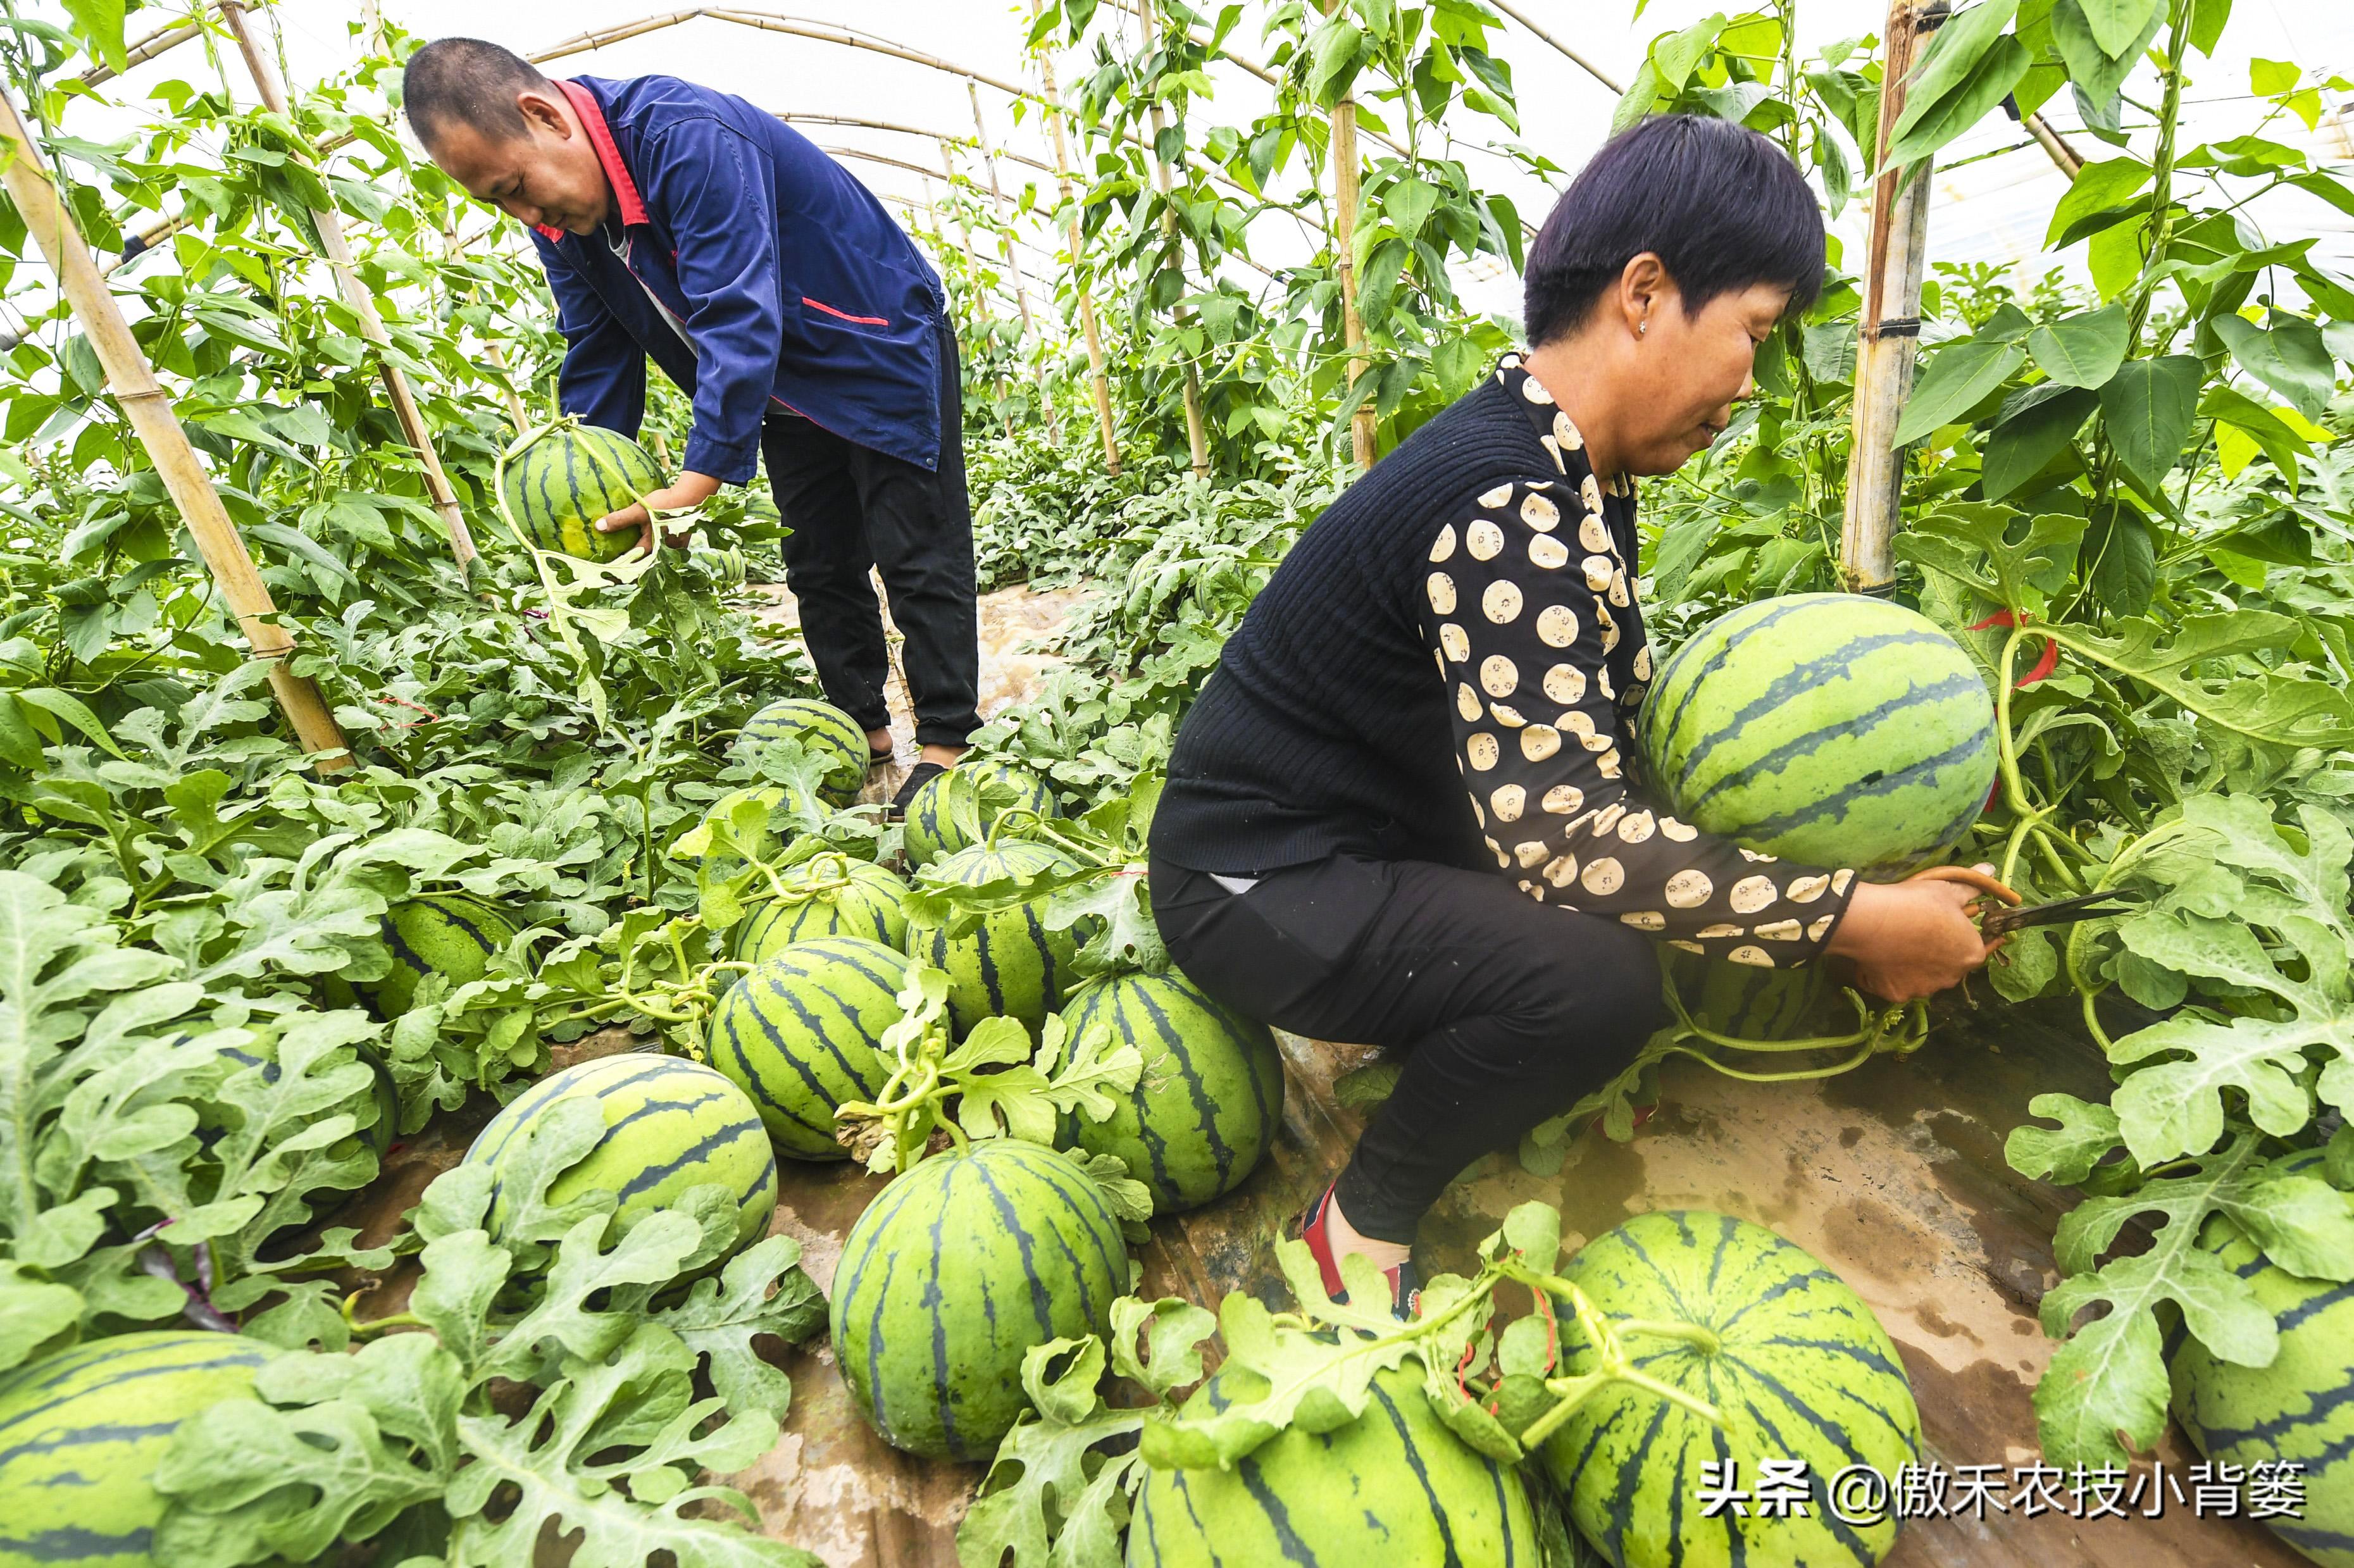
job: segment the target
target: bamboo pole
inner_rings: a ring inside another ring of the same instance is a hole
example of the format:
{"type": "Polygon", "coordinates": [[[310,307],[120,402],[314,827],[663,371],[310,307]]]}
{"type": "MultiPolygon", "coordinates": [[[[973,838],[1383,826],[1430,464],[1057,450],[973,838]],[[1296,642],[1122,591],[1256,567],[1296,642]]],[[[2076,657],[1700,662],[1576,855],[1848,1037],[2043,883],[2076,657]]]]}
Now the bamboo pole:
{"type": "MultiPolygon", "coordinates": [[[[143,63],[200,35],[204,27],[199,20],[164,26],[128,45],[126,51],[126,70],[143,63]]],[[[102,62],[75,79],[82,87],[95,88],[125,74],[102,62]]]]}
{"type": "MultiPolygon", "coordinates": [[[[1331,111],[1330,155],[1334,175],[1334,249],[1336,270],[1341,285],[1344,335],[1349,353],[1347,387],[1352,390],[1367,367],[1364,325],[1358,306],[1358,284],[1354,257],[1354,237],[1361,195],[1355,101],[1352,93],[1342,96],[1331,111]]],[[[1376,457],[1376,408],[1363,402],[1351,416],[1353,459],[1361,469],[1370,469],[1376,457]]],[[[1321,0],[1323,13],[1329,16],[1335,11],[1341,0],[1321,0]]]]}
{"type": "MultiPolygon", "coordinates": [[[[1159,146],[1168,125],[1164,107],[1156,98],[1149,111],[1153,134],[1152,160],[1156,186],[1162,198],[1161,223],[1164,238],[1164,253],[1170,266],[1183,279],[1182,245],[1178,234],[1172,200],[1173,175],[1169,162],[1159,154],[1159,146]]],[[[1198,370],[1191,355],[1184,357],[1182,398],[1192,471],[1197,478],[1206,478],[1210,472],[1207,437],[1198,370]]],[[[1150,30],[1156,22],[1165,29],[1169,24],[1155,11],[1150,15],[1139,11],[1140,31],[1148,48],[1150,43],[1150,30]]],[[[1180,305],[1172,308],[1172,316],[1181,328],[1189,323],[1189,313],[1180,305]]]]}
{"type": "Polygon", "coordinates": [[[1841,542],[1840,574],[1849,591],[1884,596],[1893,589],[1893,537],[1900,514],[1904,460],[1892,441],[1911,389],[1915,366],[1932,166],[1928,159],[1901,168],[1889,166],[1885,159],[1923,37],[1942,24],[1949,9],[1946,0],[1929,0],[1922,5],[1893,0],[1883,34],[1886,43],[1864,300],[1860,317],[1851,448],[1841,542]]]}
{"type": "MultiPolygon", "coordinates": [[[[981,277],[969,220],[961,212],[954,213],[961,245],[977,301],[983,297],[981,277]]],[[[1001,375],[994,380],[1001,421],[1009,439],[1014,434],[1010,414],[1010,390],[1001,375]]],[[[958,181],[949,149],[951,143],[945,139],[938,143],[947,196],[953,198],[958,181]]],[[[991,319],[984,305],[978,311],[983,325],[990,324],[991,319]]],[[[926,199],[929,202],[928,184],[926,199]]]]}
{"type": "MultiPolygon", "coordinates": [[[[1033,314],[1025,278],[1015,248],[1014,217],[1003,194],[979,96],[978,84],[968,79],[967,83],[975,128],[976,146],[986,168],[995,214],[1001,226],[1000,249],[1009,270],[1024,336],[1034,351],[1044,346],[1044,340],[1033,314]]],[[[1061,432],[1043,363],[1034,363],[1034,376],[1051,440],[1060,443],[1061,432]]]]}
{"type": "Polygon", "coordinates": [[[1580,67],[1614,94],[1624,95],[1624,87],[1508,0],[1490,0],[1496,10],[1518,24],[1532,35],[1580,67]]]}
{"type": "MultiPolygon", "coordinates": [[[[1059,204],[1066,214],[1074,287],[1089,365],[1093,395],[1108,472],[1116,477],[1121,473],[1121,460],[1108,385],[1106,355],[1092,293],[1077,271],[1085,245],[1076,200],[1066,128],[1055,76],[1051,49],[1043,48],[1035,52],[1055,157],[1059,204]]],[[[1039,0],[1033,0],[1034,18],[1039,8],[1039,0]]]]}
{"type": "Polygon", "coordinates": [[[2083,158],[2068,142],[2038,111],[2022,116],[2025,127],[2047,154],[2060,172],[2073,181],[2083,166],[2083,158]]]}
{"type": "MultiPolygon", "coordinates": [[[[331,269],[363,336],[378,350],[377,368],[405,440],[419,459],[430,501],[449,533],[451,553],[462,577],[470,577],[479,554],[405,373],[388,356],[392,345],[371,294],[359,279],[339,215],[331,208],[312,214],[331,269]]],[[[284,90],[249,19],[243,0],[217,0],[218,7],[235,38],[253,82],[267,109],[292,122],[292,111],[284,90]]]]}
{"type": "Polygon", "coordinates": [[[267,662],[269,683],[299,743],[323,772],[351,768],[347,741],[314,684],[288,667],[295,642],[283,626],[260,572],[178,420],[173,399],[161,387],[103,280],[11,95],[0,90],[0,180],[39,247],[99,360],[111,392],[154,466],[255,657],[267,662]]]}

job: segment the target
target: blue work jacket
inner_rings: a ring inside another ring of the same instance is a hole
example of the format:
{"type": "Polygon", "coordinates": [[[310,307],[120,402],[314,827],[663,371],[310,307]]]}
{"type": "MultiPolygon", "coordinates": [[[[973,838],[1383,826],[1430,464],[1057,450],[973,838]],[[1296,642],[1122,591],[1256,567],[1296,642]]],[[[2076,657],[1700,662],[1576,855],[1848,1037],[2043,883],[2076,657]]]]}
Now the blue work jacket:
{"type": "Polygon", "coordinates": [[[683,467],[738,484],[755,476],[764,418],[781,408],[862,446],[935,470],[941,440],[936,330],[946,299],[937,272],[869,190],[802,135],[744,100],[668,76],[581,79],[561,82],[602,164],[615,200],[606,225],[590,237],[542,227],[533,231],[567,345],[559,380],[559,406],[588,424],[634,436],[643,418],[648,357],[693,398],[694,421],[683,467]]]}

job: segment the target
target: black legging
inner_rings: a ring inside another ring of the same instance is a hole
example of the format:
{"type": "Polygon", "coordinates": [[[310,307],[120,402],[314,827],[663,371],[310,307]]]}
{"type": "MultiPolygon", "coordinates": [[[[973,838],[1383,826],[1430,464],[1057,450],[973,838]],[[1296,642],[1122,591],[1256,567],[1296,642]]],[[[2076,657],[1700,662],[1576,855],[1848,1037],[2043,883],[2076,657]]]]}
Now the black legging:
{"type": "Polygon", "coordinates": [[[1386,862],[1344,855],[1271,874],[1244,894],[1233,894],[1207,875],[1155,858],[1150,879],[1156,918],[1177,967],[1214,997],[1246,1015],[1305,1036],[1406,1050],[1404,1071],[1339,1179],[1339,1204],[1352,1224],[1369,1238],[1411,1244],[1421,1214],[1473,1160],[1518,1138],[1622,1070],[1666,1016],[1651,940],[1617,922],[1536,904],[1500,875],[1422,862],[1386,862]]]}

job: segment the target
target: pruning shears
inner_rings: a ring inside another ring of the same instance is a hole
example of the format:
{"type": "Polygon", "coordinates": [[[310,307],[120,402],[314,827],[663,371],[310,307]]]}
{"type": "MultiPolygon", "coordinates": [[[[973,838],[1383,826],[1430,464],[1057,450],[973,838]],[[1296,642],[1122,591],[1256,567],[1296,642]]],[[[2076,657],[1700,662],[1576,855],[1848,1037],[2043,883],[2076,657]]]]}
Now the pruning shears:
{"type": "Polygon", "coordinates": [[[1914,874],[1908,881],[1940,881],[1958,883],[1978,889],[1983,896],[1971,902],[1983,935],[1990,939],[2032,927],[2065,924],[2126,914],[2140,906],[2139,895],[2128,890],[2104,889],[2035,905],[2024,905],[2020,895],[1993,876],[1970,867],[1939,864],[1914,874]]]}

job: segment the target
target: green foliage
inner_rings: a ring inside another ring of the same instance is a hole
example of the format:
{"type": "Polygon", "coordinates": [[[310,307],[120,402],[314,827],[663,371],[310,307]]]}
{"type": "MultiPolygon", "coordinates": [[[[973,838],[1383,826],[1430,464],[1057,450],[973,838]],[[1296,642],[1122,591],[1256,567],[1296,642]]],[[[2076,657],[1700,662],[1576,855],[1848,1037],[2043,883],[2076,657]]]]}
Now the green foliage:
{"type": "Polygon", "coordinates": [[[557,1210],[545,1202],[548,1183],[603,1135],[602,1113],[586,1101],[553,1106],[517,1166],[504,1173],[506,1202],[522,1193],[521,1216],[496,1242],[483,1226],[493,1174],[461,1166],[429,1188],[419,1213],[423,1268],[405,1319],[357,1326],[366,1342],[354,1354],[290,1351],[257,1375],[254,1398],[224,1401],[182,1425],[156,1481],[175,1504],[158,1531],[157,1552],[174,1563],[219,1565],[323,1557],[340,1543],[387,1538],[459,1564],[529,1565],[544,1527],[581,1534],[577,1559],[618,1568],[666,1552],[681,1563],[814,1565],[814,1555],[755,1537],[695,1505],[708,1500],[756,1520],[750,1502],[728,1488],[694,1484],[701,1471],[742,1469],[774,1442],[790,1388],[751,1348],[756,1335],[801,1340],[822,1325],[824,1306],[790,1237],[771,1236],[728,1261],[721,1277],[685,1284],[733,1247],[735,1193],[700,1186],[607,1246],[614,1193],[593,1192],[557,1210]],[[528,1407],[494,1395],[506,1383],[528,1390],[528,1407]],[[697,1370],[704,1368],[714,1395],[696,1398],[697,1370]]]}

